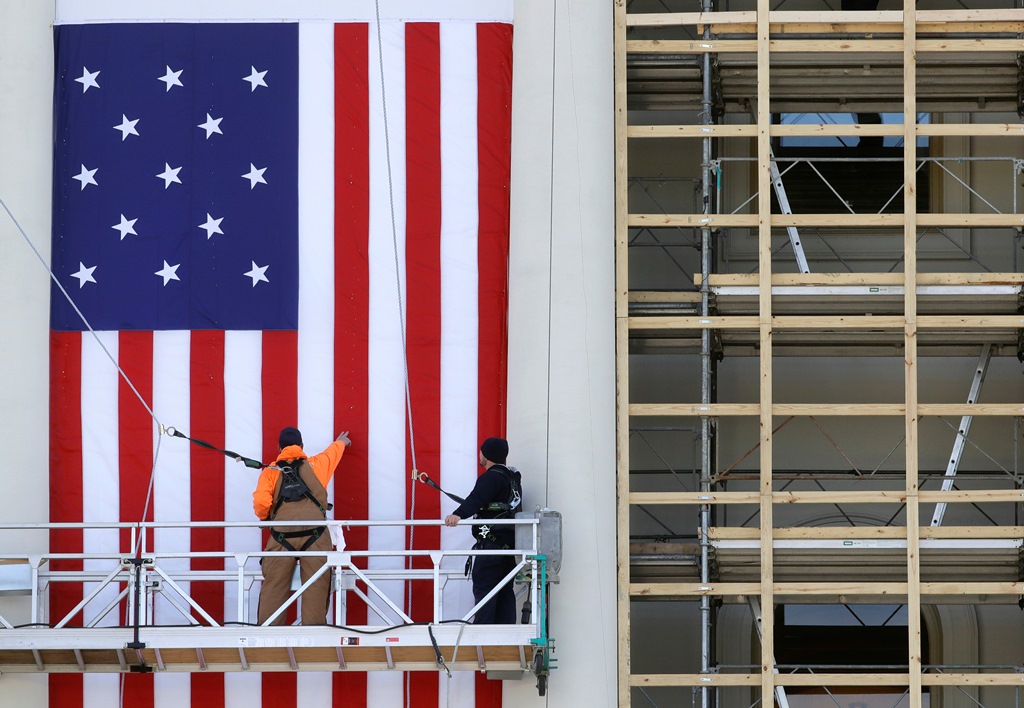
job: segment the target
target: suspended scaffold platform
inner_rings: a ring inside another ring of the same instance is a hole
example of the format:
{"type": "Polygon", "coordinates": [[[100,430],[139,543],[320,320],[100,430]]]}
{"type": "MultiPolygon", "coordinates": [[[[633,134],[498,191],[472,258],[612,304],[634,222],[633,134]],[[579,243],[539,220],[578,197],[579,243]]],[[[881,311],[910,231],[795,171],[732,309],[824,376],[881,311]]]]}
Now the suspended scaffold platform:
{"type": "MultiPolygon", "coordinates": [[[[536,674],[540,690],[545,689],[554,643],[548,635],[548,584],[557,579],[560,532],[557,513],[540,510],[498,523],[517,525],[517,548],[504,550],[447,549],[368,551],[345,548],[343,532],[354,527],[440,526],[441,521],[326,521],[339,549],[327,554],[327,564],[303,583],[293,580],[293,592],[281,608],[261,625],[254,621],[261,579],[260,559],[282,553],[264,552],[193,551],[167,547],[167,539],[187,538],[194,529],[254,530],[260,523],[169,522],[86,524],[0,524],[0,532],[32,542],[33,536],[70,531],[122,539],[121,553],[0,553],[0,672],[83,673],[237,671],[486,671],[491,678],[510,679],[536,674]],[[322,575],[330,573],[332,596],[324,626],[270,625],[280,613],[292,612],[306,590],[322,575]],[[466,561],[485,555],[511,555],[515,566],[491,592],[474,605],[466,561]],[[515,587],[522,623],[509,625],[472,624],[478,609],[509,584],[515,587]],[[411,593],[430,598],[429,616],[408,611],[411,593]]],[[[289,556],[324,556],[310,551],[283,553],[289,556]]],[[[276,522],[275,527],[310,525],[306,522],[276,522]]]]}

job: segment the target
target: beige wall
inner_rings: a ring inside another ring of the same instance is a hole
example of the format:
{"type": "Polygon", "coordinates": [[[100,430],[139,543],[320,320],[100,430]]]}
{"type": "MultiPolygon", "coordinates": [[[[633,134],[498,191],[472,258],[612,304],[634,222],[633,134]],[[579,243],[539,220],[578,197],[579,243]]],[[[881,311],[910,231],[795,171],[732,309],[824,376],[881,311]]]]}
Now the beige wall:
{"type": "MultiPolygon", "coordinates": [[[[19,465],[5,464],[0,472],[0,484],[8,497],[0,517],[5,522],[39,522],[48,518],[48,498],[45,473],[49,454],[48,433],[48,281],[46,271],[7,214],[0,208],[0,327],[6,341],[0,349],[0,384],[3,390],[0,423],[9,457],[15,454],[43,472],[26,475],[19,465]]],[[[0,3],[0,197],[20,223],[32,244],[48,259],[50,230],[50,148],[52,91],[52,3],[21,0],[0,3]]],[[[0,693],[5,704],[31,706],[46,706],[46,679],[42,676],[7,674],[0,676],[0,693]]],[[[15,536],[0,530],[0,551],[37,552],[47,549],[45,534],[15,536]]],[[[0,598],[0,611],[17,622],[29,621],[30,611],[24,598],[0,598]]]]}
{"type": "MultiPolygon", "coordinates": [[[[514,90],[514,111],[510,329],[509,436],[531,481],[526,487],[527,505],[546,504],[564,516],[562,582],[552,590],[551,632],[557,641],[558,668],[551,677],[548,706],[611,706],[616,702],[615,486],[613,216],[612,4],[580,0],[529,0],[517,3],[514,90]]],[[[506,706],[543,705],[529,679],[518,684],[506,683],[506,706]]]]}

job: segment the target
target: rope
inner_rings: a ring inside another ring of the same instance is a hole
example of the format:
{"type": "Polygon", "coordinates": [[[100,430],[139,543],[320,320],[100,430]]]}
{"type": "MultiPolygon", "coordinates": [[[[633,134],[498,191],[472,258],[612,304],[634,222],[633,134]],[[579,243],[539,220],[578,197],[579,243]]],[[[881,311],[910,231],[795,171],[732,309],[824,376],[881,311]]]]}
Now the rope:
{"type": "MultiPolygon", "coordinates": [[[[466,623],[461,623],[456,642],[453,648],[453,651],[451,663],[454,667],[456,661],[458,649],[460,647],[466,623]]],[[[447,672],[446,695],[446,704],[447,708],[451,708],[452,702],[452,692],[451,687],[452,673],[446,666],[445,668],[447,672]]]]}
{"type": "Polygon", "coordinates": [[[411,458],[413,470],[417,468],[408,360],[407,342],[400,261],[397,237],[397,230],[394,201],[393,174],[390,147],[389,127],[383,59],[382,40],[379,0],[375,0],[375,6],[378,59],[381,88],[381,103],[383,116],[390,215],[396,282],[396,288],[403,357],[404,379],[411,458]]]}
{"type": "Polygon", "coordinates": [[[2,198],[0,198],[0,204],[6,212],[33,252],[48,273],[51,279],[59,289],[94,338],[97,343],[116,368],[122,378],[154,421],[160,426],[160,422],[152,409],[103,343],[94,329],[52,270],[38,250],[31,241],[22,227],[2,198]]]}
{"type": "Polygon", "coordinates": [[[550,464],[552,445],[551,437],[552,375],[552,348],[551,344],[553,333],[554,230],[555,157],[556,133],[557,63],[558,50],[557,39],[557,2],[552,2],[552,27],[551,44],[552,48],[551,99],[549,189],[548,280],[547,303],[547,335],[546,386],[545,417],[544,506],[548,503],[550,487],[550,464]]]}
{"type": "MultiPolygon", "coordinates": [[[[104,344],[87,318],[77,305],[29,237],[4,200],[0,196],[0,204],[53,282],[63,295],[104,353],[117,370],[120,377],[127,385],[158,427],[161,434],[165,429],[153,410],[128,376],[104,344]]],[[[158,436],[143,512],[139,525],[145,521],[148,512],[155,480],[156,467],[160,448],[160,434],[158,436]]],[[[119,679],[118,705],[124,708],[124,674],[119,679]]],[[[132,552],[137,555],[140,551],[142,533],[137,533],[135,547],[132,552]]]]}
{"type": "MultiPolygon", "coordinates": [[[[156,468],[160,450],[162,436],[158,435],[157,437],[150,477],[140,524],[146,520],[151,502],[155,479],[156,468]]],[[[133,551],[134,555],[138,556],[142,540],[142,534],[138,533],[136,539],[136,544],[133,551]]]]}
{"type": "MultiPolygon", "coordinates": [[[[396,284],[397,302],[401,335],[406,406],[413,480],[417,479],[417,466],[408,360],[406,327],[395,211],[392,163],[390,149],[390,140],[383,58],[382,37],[379,0],[375,0],[375,11],[378,63],[381,88],[381,100],[384,128],[386,166],[396,284]]],[[[415,519],[417,484],[411,486],[410,509],[410,519],[415,519]]],[[[411,609],[412,603],[412,581],[406,581],[406,606],[411,609]]],[[[408,534],[408,548],[413,549],[415,526],[410,526],[408,534]]],[[[409,674],[406,672],[406,705],[411,700],[410,681],[409,674]]],[[[406,561],[407,569],[412,569],[413,561],[410,556],[406,561]]]]}

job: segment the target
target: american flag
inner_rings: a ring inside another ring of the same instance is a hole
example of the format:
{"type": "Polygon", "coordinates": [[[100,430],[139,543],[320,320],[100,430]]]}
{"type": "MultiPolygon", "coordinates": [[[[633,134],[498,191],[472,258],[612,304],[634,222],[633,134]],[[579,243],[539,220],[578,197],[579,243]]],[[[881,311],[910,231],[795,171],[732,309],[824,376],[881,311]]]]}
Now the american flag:
{"type": "MultiPolygon", "coordinates": [[[[387,17],[318,15],[290,22],[266,17],[204,18],[155,17],[167,2],[132,11],[152,13],[127,20],[112,2],[76,3],[60,0],[55,35],[55,130],[52,269],[92,327],[95,337],[55,288],[51,308],[51,521],[141,521],[155,457],[150,520],[251,520],[255,472],[206,450],[157,435],[156,424],[107,356],[112,356],[160,422],[222,447],[270,460],[281,426],[298,425],[310,453],[319,452],[341,430],[351,430],[352,441],[330,489],[337,519],[439,519],[455,505],[410,482],[412,443],[408,429],[403,367],[408,360],[417,467],[456,493],[471,489],[479,440],[504,431],[512,34],[510,2],[417,4],[413,13],[391,9],[387,17]]],[[[123,706],[300,706],[500,705],[500,685],[465,673],[443,681],[434,673],[165,674],[124,676],[123,706]]],[[[118,706],[121,676],[57,674],[50,679],[50,706],[118,706]]],[[[155,548],[253,550],[262,547],[257,529],[161,531],[155,548]]],[[[52,533],[52,551],[124,552],[128,538],[106,530],[52,533]]],[[[192,593],[218,620],[234,617],[235,599],[219,585],[192,583],[192,593]]],[[[405,548],[409,540],[400,528],[347,533],[349,548],[405,548]]],[[[415,547],[468,547],[469,533],[420,528],[415,547]]],[[[81,585],[53,593],[51,616],[62,616],[83,596],[81,585]]],[[[413,594],[412,619],[429,615],[429,598],[413,594]]],[[[468,589],[448,599],[463,611],[472,604],[468,589]]],[[[175,621],[171,610],[157,607],[157,620],[175,621]]],[[[394,600],[405,606],[404,587],[395,584],[394,600]]],[[[350,606],[349,624],[367,619],[350,606]]]]}

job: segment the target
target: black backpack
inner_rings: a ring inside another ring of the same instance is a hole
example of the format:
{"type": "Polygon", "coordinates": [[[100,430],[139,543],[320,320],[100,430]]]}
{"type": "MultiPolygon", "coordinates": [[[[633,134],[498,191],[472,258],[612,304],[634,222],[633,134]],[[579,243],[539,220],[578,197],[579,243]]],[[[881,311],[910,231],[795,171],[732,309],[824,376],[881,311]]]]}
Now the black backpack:
{"type": "Polygon", "coordinates": [[[493,466],[510,484],[509,499],[505,502],[494,502],[485,507],[488,512],[498,512],[494,518],[506,518],[513,517],[522,510],[522,495],[521,474],[515,467],[510,468],[499,464],[493,466]]]}
{"type": "Polygon", "coordinates": [[[274,519],[282,503],[299,501],[305,498],[313,502],[326,517],[326,510],[315,497],[300,474],[302,459],[280,461],[277,465],[281,471],[281,486],[278,498],[270,517],[274,519]]]}

